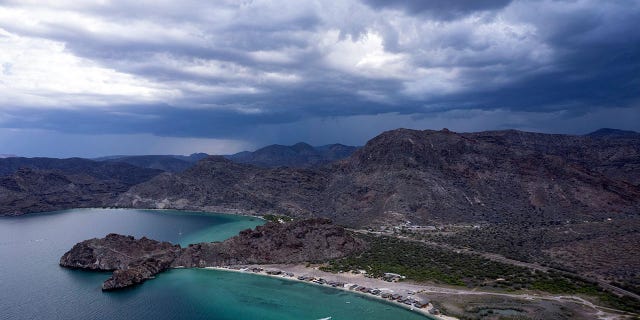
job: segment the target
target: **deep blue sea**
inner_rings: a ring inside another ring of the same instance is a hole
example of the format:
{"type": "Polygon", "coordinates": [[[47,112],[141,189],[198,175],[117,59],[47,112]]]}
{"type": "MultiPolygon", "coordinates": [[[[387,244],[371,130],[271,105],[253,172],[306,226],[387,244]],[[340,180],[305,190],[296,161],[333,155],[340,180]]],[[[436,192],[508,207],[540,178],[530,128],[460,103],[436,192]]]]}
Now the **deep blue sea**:
{"type": "Polygon", "coordinates": [[[109,277],[109,273],[91,272],[65,269],[58,266],[59,258],[76,243],[89,238],[102,237],[111,232],[151,238],[185,245],[198,242],[224,240],[247,228],[252,228],[263,223],[260,219],[241,216],[164,210],[160,211],[112,209],[78,209],[50,213],[34,214],[18,217],[0,217],[0,319],[275,319],[321,319],[331,317],[331,320],[348,319],[426,319],[420,315],[396,306],[348,292],[302,283],[249,274],[199,269],[186,269],[170,270],[139,286],[127,290],[107,293],[101,291],[101,283],[109,277]]]}

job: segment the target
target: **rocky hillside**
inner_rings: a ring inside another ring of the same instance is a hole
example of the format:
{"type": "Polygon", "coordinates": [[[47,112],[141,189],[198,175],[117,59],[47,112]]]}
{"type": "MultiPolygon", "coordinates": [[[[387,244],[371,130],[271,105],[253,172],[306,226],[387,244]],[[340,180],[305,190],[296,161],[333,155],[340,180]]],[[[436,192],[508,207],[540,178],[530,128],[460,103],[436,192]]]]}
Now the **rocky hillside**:
{"type": "Polygon", "coordinates": [[[312,217],[311,209],[321,211],[323,206],[318,200],[325,188],[330,171],[325,169],[321,170],[283,168],[261,168],[249,165],[235,163],[220,156],[212,156],[202,160],[193,167],[180,174],[161,174],[147,183],[135,186],[119,199],[117,206],[143,208],[173,208],[223,212],[243,212],[256,214],[283,213],[298,217],[312,217]]]}
{"type": "Polygon", "coordinates": [[[161,172],[160,170],[141,168],[130,164],[119,162],[102,162],[79,158],[69,158],[65,159],[49,158],[33,158],[13,157],[11,158],[0,159],[0,177],[12,175],[22,168],[27,168],[35,170],[54,171],[67,175],[83,175],[90,176],[99,180],[112,180],[130,186],[144,182],[148,180],[161,172]]]}
{"type": "MultiPolygon", "coordinates": [[[[159,170],[143,169],[123,163],[98,162],[81,159],[47,160],[17,158],[2,159],[4,172],[16,171],[14,161],[31,162],[47,172],[20,172],[4,179],[0,191],[0,207],[3,213],[21,213],[50,208],[58,209],[100,204],[127,207],[193,209],[211,211],[237,211],[259,214],[282,214],[294,217],[325,217],[348,226],[372,226],[410,222],[421,224],[464,223],[483,223],[540,224],[573,221],[588,221],[629,216],[640,213],[640,139],[628,134],[602,134],[583,136],[555,135],[522,132],[514,130],[460,134],[446,130],[438,131],[397,129],[377,136],[349,157],[326,166],[311,168],[266,168],[233,162],[219,156],[208,157],[182,172],[158,174],[159,170]]],[[[310,148],[300,145],[302,151],[310,148]]]]}
{"type": "Polygon", "coordinates": [[[132,186],[146,181],[162,172],[158,170],[140,168],[124,163],[103,163],[79,158],[63,159],[41,158],[9,158],[0,160],[0,215],[10,215],[84,207],[101,207],[113,205],[120,194],[126,191],[132,186]]]}
{"type": "Polygon", "coordinates": [[[398,215],[407,220],[423,223],[438,222],[483,222],[538,223],[555,221],[600,219],[612,215],[623,215],[638,212],[640,191],[637,174],[628,174],[616,166],[618,159],[630,164],[640,159],[640,147],[636,141],[612,142],[607,140],[570,136],[540,134],[511,131],[459,134],[448,131],[421,131],[400,129],[384,133],[371,140],[342,166],[330,185],[329,190],[337,191],[336,213],[354,214],[358,210],[367,210],[368,216],[382,222],[398,215]],[[360,208],[349,199],[360,199],[360,208]]]}
{"type": "Polygon", "coordinates": [[[180,175],[163,174],[146,183],[135,186],[120,198],[119,206],[178,208],[284,214],[296,217],[321,216],[349,226],[367,226],[411,221],[420,224],[472,222],[540,224],[560,221],[599,219],[639,213],[640,204],[640,174],[635,169],[640,157],[640,146],[637,139],[613,139],[507,131],[460,134],[446,130],[440,131],[399,129],[384,133],[371,140],[349,158],[327,167],[315,169],[265,168],[233,163],[219,157],[206,158],[180,175]]]}
{"type": "Polygon", "coordinates": [[[194,267],[217,266],[221,265],[287,263],[311,262],[321,262],[363,251],[366,246],[362,240],[354,237],[341,227],[335,226],[327,219],[310,219],[283,224],[269,223],[254,230],[248,229],[243,231],[237,236],[220,243],[202,243],[190,246],[184,249],[181,255],[173,263],[177,266],[194,267]]]}
{"type": "Polygon", "coordinates": [[[64,267],[106,271],[114,271],[113,276],[104,282],[103,290],[119,289],[140,283],[148,279],[170,267],[200,267],[223,266],[245,264],[294,263],[324,261],[345,256],[364,251],[367,245],[362,240],[354,237],[342,228],[322,219],[312,219],[283,224],[269,223],[254,230],[248,229],[223,242],[203,243],[195,244],[183,249],[179,246],[144,238],[137,240],[130,236],[110,234],[104,238],[86,240],[77,244],[60,258],[60,265],[64,267]]]}
{"type": "Polygon", "coordinates": [[[246,151],[224,157],[237,163],[250,164],[261,167],[285,167],[302,168],[313,167],[327,164],[334,161],[344,159],[350,156],[358,147],[348,146],[340,144],[334,144],[316,147],[301,142],[291,146],[277,145],[271,145],[257,150],[253,152],[246,151]]]}

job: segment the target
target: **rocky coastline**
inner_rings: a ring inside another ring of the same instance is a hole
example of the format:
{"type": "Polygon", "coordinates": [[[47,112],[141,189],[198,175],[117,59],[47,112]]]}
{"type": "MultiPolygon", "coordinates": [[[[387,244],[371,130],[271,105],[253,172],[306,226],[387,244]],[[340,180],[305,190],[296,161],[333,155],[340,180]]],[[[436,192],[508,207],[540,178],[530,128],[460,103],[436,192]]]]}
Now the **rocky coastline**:
{"type": "Polygon", "coordinates": [[[270,223],[240,232],[238,235],[222,242],[216,242],[192,244],[185,248],[166,242],[161,242],[143,237],[139,239],[129,236],[110,234],[105,237],[86,240],[79,243],[61,257],[60,265],[64,267],[100,271],[113,271],[112,276],[103,283],[102,289],[106,291],[130,287],[141,283],[170,268],[181,267],[214,267],[244,264],[292,263],[319,262],[337,258],[360,252],[366,249],[366,242],[353,236],[343,228],[332,224],[328,219],[310,219],[287,223],[270,223]]]}
{"type": "Polygon", "coordinates": [[[85,240],[77,244],[60,258],[60,265],[64,267],[97,271],[113,271],[112,276],[102,284],[102,290],[111,290],[124,288],[143,282],[168,268],[181,252],[181,246],[154,240],[144,237],[137,239],[131,236],[125,236],[117,234],[108,234],[105,238],[85,240]]]}

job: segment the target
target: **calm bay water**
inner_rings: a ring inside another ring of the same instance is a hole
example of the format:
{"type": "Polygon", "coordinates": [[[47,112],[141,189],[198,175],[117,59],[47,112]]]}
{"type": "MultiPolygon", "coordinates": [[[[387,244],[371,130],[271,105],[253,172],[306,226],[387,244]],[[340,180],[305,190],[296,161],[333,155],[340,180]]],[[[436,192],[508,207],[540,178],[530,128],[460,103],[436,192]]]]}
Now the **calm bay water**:
{"type": "Polygon", "coordinates": [[[255,218],[230,215],[171,211],[79,209],[52,213],[0,218],[0,319],[266,319],[319,319],[329,317],[333,319],[424,319],[424,317],[401,308],[351,293],[307,284],[247,274],[220,271],[193,269],[171,270],[140,286],[122,291],[105,293],[99,288],[109,274],[65,269],[58,266],[59,258],[77,242],[94,237],[102,237],[111,232],[151,238],[185,245],[198,242],[223,240],[236,234],[241,230],[254,227],[264,222],[255,218]]]}

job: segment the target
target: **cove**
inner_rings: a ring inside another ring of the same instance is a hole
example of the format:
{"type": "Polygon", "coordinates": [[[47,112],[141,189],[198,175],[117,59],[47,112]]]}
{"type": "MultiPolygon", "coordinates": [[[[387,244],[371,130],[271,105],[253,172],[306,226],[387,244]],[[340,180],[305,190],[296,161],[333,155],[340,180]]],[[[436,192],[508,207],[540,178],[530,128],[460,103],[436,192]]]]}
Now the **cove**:
{"type": "Polygon", "coordinates": [[[65,269],[58,266],[59,257],[77,242],[88,238],[101,237],[112,232],[178,243],[184,246],[190,243],[224,240],[247,228],[252,228],[263,223],[262,219],[234,215],[173,211],[168,210],[158,211],[118,209],[77,209],[57,212],[0,218],[0,311],[0,319],[248,319],[318,319],[332,317],[331,319],[424,319],[424,317],[399,307],[352,293],[295,282],[247,274],[197,269],[171,270],[140,286],[119,292],[102,293],[100,285],[110,274],[65,269]]]}

